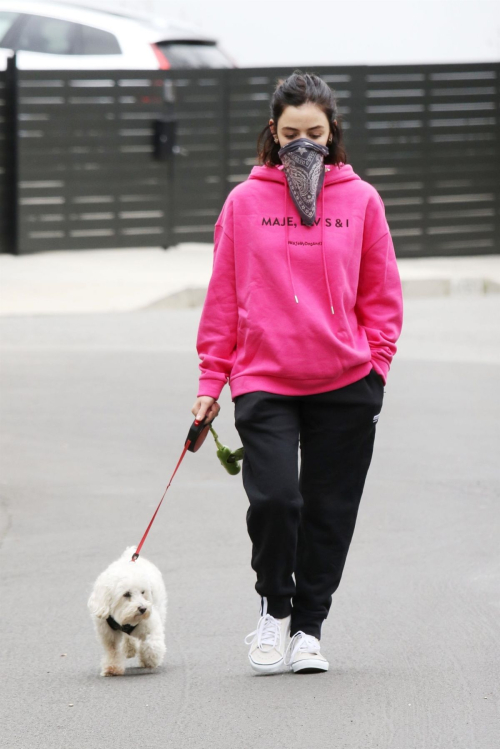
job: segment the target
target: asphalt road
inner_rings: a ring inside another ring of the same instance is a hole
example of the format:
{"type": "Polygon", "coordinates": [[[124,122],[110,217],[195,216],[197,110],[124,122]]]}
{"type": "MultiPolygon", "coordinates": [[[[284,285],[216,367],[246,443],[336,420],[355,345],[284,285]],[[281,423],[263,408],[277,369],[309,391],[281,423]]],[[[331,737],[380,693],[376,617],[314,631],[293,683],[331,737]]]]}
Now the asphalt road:
{"type": "MultiPolygon", "coordinates": [[[[99,677],[100,651],[85,604],[95,577],[130,544],[137,543],[178,461],[191,420],[198,375],[195,335],[200,310],[166,310],[108,315],[2,318],[1,322],[1,574],[2,749],[111,749],[115,747],[251,749],[332,748],[345,749],[493,749],[499,742],[500,615],[499,472],[500,296],[407,300],[403,333],[390,373],[371,466],[344,575],[323,630],[322,649],[331,662],[328,674],[255,676],[249,668],[244,638],[257,624],[259,599],[255,591],[245,519],[247,502],[240,476],[228,476],[218,462],[210,435],[200,453],[186,453],[142,553],[161,567],[168,592],[166,663],[154,673],[131,666],[123,678],[99,677]]],[[[215,427],[223,443],[239,447],[229,389],[225,387],[215,427]]]]}

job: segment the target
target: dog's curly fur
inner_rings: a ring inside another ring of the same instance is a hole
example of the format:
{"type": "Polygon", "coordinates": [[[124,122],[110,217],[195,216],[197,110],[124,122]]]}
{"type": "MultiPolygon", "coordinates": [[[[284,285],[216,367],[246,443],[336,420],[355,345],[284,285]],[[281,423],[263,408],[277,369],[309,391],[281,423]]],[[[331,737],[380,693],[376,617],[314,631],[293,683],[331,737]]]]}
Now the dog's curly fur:
{"type": "Polygon", "coordinates": [[[137,547],[133,546],[127,548],[119,559],[114,562],[100,574],[96,581],[88,602],[88,607],[94,621],[96,631],[105,651],[102,663],[101,676],[115,676],[124,674],[126,659],[138,655],[140,666],[148,668],[158,667],[163,661],[166,651],[164,628],[166,618],[167,596],[162,576],[158,568],[153,564],[141,556],[134,562],[130,561],[137,547]],[[110,616],[120,625],[131,625],[136,627],[130,635],[110,627],[107,620],[110,616]]]}

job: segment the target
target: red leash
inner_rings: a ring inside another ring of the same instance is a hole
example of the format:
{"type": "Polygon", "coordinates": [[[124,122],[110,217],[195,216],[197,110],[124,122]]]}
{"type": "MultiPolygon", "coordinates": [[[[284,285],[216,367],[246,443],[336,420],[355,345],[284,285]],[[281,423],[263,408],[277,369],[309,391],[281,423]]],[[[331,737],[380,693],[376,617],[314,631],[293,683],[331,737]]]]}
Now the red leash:
{"type": "Polygon", "coordinates": [[[146,539],[162,503],[178,468],[183,459],[185,454],[188,449],[195,453],[202,445],[210,427],[206,422],[205,419],[201,422],[195,419],[191,427],[182,453],[168,484],[163,495],[143,536],[135,552],[132,556],[131,561],[135,562],[138,558],[143,545],[146,539]]]}

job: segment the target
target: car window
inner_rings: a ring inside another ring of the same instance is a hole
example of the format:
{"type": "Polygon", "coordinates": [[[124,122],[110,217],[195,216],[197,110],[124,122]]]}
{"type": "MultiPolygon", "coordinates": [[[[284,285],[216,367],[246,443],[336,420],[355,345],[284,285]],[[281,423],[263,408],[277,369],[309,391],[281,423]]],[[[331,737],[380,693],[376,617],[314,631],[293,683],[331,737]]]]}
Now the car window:
{"type": "Polygon", "coordinates": [[[74,41],[78,24],[58,19],[31,15],[26,20],[19,34],[19,38],[15,46],[19,50],[62,55],[74,53],[74,41]]]}
{"type": "Polygon", "coordinates": [[[93,55],[100,55],[121,54],[122,51],[115,36],[108,32],[88,26],[80,25],[81,41],[81,47],[80,54],[93,55]]]}
{"type": "Polygon", "coordinates": [[[157,42],[156,45],[169,62],[172,68],[227,68],[232,67],[230,62],[216,46],[215,44],[207,44],[179,42],[157,42]]]}
{"type": "Polygon", "coordinates": [[[20,14],[13,12],[0,11],[0,40],[2,40],[19,16],[20,14]]]}

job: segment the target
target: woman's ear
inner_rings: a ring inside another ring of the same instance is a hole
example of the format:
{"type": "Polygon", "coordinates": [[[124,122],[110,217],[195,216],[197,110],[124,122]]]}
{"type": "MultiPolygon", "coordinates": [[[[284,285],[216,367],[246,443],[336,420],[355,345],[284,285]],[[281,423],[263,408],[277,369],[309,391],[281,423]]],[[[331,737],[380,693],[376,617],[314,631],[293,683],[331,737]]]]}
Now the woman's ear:
{"type": "Polygon", "coordinates": [[[111,592],[109,588],[105,583],[98,580],[96,583],[87,603],[89,609],[92,614],[98,618],[106,619],[110,616],[111,598],[111,592]]]}

